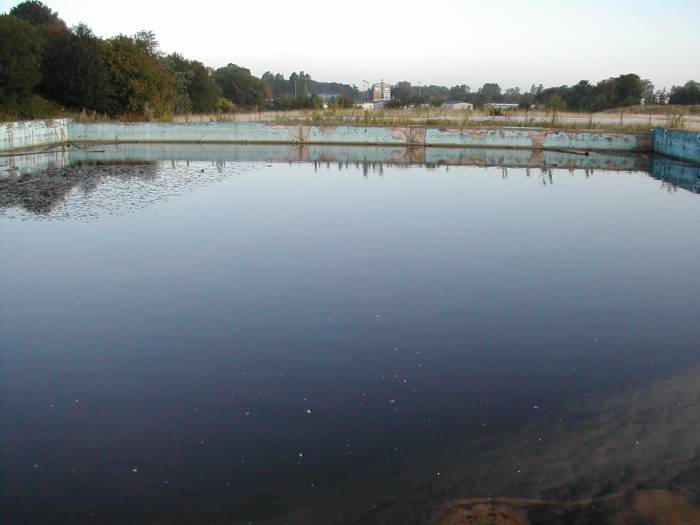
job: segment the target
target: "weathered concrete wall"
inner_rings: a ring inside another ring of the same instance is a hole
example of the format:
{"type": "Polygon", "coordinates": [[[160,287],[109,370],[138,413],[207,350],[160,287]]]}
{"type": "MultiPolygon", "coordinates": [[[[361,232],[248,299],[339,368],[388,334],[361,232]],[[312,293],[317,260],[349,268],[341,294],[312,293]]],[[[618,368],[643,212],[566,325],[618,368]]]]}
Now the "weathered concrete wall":
{"type": "Polygon", "coordinates": [[[653,129],[653,151],[671,157],[694,162],[700,163],[700,132],[661,128],[653,129]]]}
{"type": "Polygon", "coordinates": [[[194,123],[81,123],[61,120],[1,124],[0,131],[0,151],[65,142],[80,143],[239,143],[361,145],[463,147],[606,151],[651,151],[651,139],[648,133],[621,133],[598,131],[551,130],[534,128],[459,128],[408,126],[354,126],[278,125],[263,123],[202,122],[194,123]]]}
{"type": "Polygon", "coordinates": [[[264,143],[289,143],[298,141],[299,126],[272,125],[255,123],[205,123],[93,123],[89,124],[72,122],[69,127],[69,141],[74,142],[175,142],[245,143],[249,142],[264,143]]]}
{"type": "Polygon", "coordinates": [[[68,125],[69,121],[66,119],[51,119],[49,120],[43,120],[19,122],[0,122],[0,151],[33,147],[66,142],[68,139],[68,125]]]}
{"type": "Polygon", "coordinates": [[[617,151],[650,151],[651,144],[647,133],[617,133],[597,131],[554,131],[526,128],[427,128],[420,126],[353,126],[277,125],[262,123],[139,123],[135,124],[115,123],[82,124],[73,122],[70,126],[70,142],[203,142],[343,144],[421,146],[427,145],[465,147],[604,150],[617,151]]]}

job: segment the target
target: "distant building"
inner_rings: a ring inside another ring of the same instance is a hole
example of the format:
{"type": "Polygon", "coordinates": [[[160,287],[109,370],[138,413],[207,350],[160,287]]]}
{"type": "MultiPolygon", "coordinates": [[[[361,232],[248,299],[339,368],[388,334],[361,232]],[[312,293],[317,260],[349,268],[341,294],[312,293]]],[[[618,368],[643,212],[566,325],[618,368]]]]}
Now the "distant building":
{"type": "Polygon", "coordinates": [[[385,102],[391,100],[391,87],[387,82],[386,84],[383,80],[379,83],[374,85],[372,89],[372,98],[373,102],[385,102]]]}
{"type": "Polygon", "coordinates": [[[440,106],[445,109],[460,110],[473,110],[473,104],[467,102],[455,101],[447,101],[440,106]]]}
{"type": "Polygon", "coordinates": [[[486,103],[485,105],[484,103],[484,108],[489,109],[517,109],[519,108],[519,104],[515,103],[486,103]]]}

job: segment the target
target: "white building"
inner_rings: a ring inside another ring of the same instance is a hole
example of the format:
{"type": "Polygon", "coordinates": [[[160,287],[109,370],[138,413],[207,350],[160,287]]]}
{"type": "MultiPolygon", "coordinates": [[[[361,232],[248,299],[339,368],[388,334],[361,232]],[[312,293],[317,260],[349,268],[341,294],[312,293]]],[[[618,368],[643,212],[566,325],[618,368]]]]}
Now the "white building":
{"type": "Polygon", "coordinates": [[[441,107],[445,109],[460,110],[473,110],[473,104],[467,102],[455,101],[448,101],[443,103],[441,107]]]}
{"type": "Polygon", "coordinates": [[[484,108],[489,109],[517,109],[519,108],[519,104],[513,103],[486,103],[485,105],[484,103],[484,108]]]}

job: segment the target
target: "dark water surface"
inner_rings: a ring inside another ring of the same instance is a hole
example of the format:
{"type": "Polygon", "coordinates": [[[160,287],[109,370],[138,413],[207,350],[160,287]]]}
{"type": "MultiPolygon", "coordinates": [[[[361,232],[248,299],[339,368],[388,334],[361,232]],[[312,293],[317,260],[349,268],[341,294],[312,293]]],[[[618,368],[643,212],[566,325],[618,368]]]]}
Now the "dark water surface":
{"type": "Polygon", "coordinates": [[[637,498],[662,499],[679,516],[696,517],[700,470],[700,195],[638,169],[611,170],[281,162],[209,160],[140,160],[55,166],[48,172],[0,178],[1,477],[2,523],[179,523],[442,523],[444,504],[463,498],[508,497],[560,502],[550,507],[523,502],[532,523],[608,523],[611,513],[605,503],[565,507],[563,503],[625,493],[633,513],[637,498]]]}

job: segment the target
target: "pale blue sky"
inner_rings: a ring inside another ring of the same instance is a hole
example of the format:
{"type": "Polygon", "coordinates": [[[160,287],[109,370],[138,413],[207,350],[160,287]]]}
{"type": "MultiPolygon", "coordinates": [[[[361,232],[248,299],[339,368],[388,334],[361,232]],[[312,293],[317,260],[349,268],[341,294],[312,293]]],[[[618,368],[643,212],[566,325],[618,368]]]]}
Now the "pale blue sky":
{"type": "MultiPolygon", "coordinates": [[[[427,1],[336,2],[331,0],[275,0],[257,1],[205,0],[183,3],[172,0],[128,0],[106,2],[93,0],[46,0],[47,4],[71,25],[84,21],[99,35],[132,34],[143,28],[154,30],[165,52],[176,51],[215,67],[231,62],[247,67],[260,76],[266,69],[286,74],[302,68],[317,79],[342,81],[362,85],[362,81],[396,80],[453,85],[465,83],[475,88],[487,81],[496,81],[503,87],[517,86],[527,89],[533,82],[547,85],[570,84],[583,78],[595,81],[622,73],[635,72],[662,88],[700,78],[700,0],[627,0],[607,1],[501,0],[427,1]]],[[[0,12],[7,11],[19,1],[0,0],[0,12]]]]}

